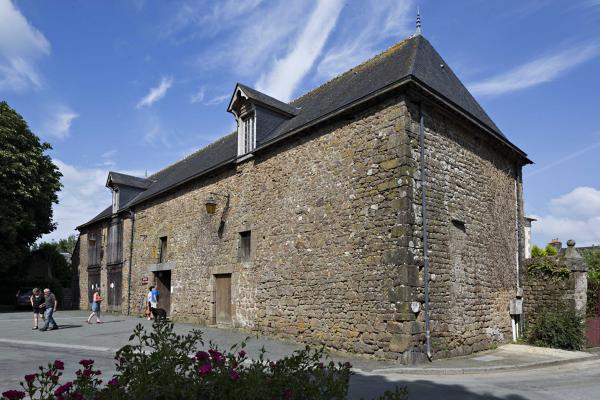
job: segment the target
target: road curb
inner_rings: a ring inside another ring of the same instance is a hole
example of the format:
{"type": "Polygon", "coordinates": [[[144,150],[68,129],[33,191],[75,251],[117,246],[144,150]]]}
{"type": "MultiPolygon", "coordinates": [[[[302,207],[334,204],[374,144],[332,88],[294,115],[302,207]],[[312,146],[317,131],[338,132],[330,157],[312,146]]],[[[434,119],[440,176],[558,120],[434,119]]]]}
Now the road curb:
{"type": "MultiPolygon", "coordinates": [[[[390,368],[371,370],[368,374],[382,375],[391,374],[429,375],[456,375],[481,374],[495,372],[505,372],[543,368],[554,366],[595,360],[600,359],[600,355],[591,355],[584,357],[569,359],[547,361],[527,363],[515,365],[506,365],[482,367],[446,368],[428,368],[410,367],[390,368]]],[[[359,373],[365,373],[363,370],[359,373]]]]}

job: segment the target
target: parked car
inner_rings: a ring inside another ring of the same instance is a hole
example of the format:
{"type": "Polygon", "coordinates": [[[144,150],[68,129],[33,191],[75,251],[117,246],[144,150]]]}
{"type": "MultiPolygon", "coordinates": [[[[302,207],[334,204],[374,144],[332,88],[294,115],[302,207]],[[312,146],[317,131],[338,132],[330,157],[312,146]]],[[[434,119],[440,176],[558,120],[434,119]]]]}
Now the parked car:
{"type": "Polygon", "coordinates": [[[31,303],[30,299],[33,293],[33,288],[29,287],[23,287],[19,288],[16,294],[16,301],[15,305],[17,309],[24,308],[29,308],[31,307],[31,303]]]}

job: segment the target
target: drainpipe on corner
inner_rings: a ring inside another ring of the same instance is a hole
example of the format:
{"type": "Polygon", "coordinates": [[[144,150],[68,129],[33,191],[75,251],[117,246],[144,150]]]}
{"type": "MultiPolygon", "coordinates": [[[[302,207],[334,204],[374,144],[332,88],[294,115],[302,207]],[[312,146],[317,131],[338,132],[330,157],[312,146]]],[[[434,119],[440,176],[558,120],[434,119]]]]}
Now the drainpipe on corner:
{"type": "Polygon", "coordinates": [[[423,248],[423,259],[424,267],[423,271],[424,275],[424,314],[425,322],[426,344],[426,353],[429,360],[432,361],[432,353],[431,349],[429,305],[429,268],[428,245],[428,236],[426,190],[426,173],[424,139],[424,120],[421,103],[419,103],[419,129],[421,186],[422,210],[422,226],[423,248]]]}
{"type": "Polygon", "coordinates": [[[132,259],[133,251],[134,233],[135,215],[135,211],[133,207],[129,211],[129,215],[132,221],[131,227],[130,248],[128,272],[128,290],[127,311],[127,315],[130,315],[131,307],[131,292],[132,270],[132,259]]]}

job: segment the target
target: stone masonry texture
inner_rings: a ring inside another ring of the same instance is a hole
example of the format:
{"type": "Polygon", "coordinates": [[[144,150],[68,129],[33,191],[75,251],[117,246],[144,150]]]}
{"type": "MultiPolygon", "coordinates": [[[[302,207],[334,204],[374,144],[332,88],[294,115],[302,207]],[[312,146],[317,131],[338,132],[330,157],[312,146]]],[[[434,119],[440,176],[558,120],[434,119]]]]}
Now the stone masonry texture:
{"type": "MultiPolygon", "coordinates": [[[[243,161],[136,206],[131,277],[131,311],[135,313],[155,275],[148,268],[158,262],[160,237],[167,237],[166,261],[171,267],[171,305],[168,314],[175,320],[215,324],[215,274],[231,274],[232,326],[312,344],[323,344],[332,348],[413,362],[424,358],[425,328],[423,309],[423,258],[418,103],[422,102],[426,132],[427,196],[429,217],[432,351],[439,357],[459,355],[486,348],[510,338],[509,300],[514,297],[517,280],[517,200],[521,187],[516,176],[521,167],[507,151],[476,127],[437,105],[423,101],[418,93],[399,92],[374,104],[274,146],[243,161]],[[222,234],[218,230],[226,200],[219,196],[216,214],[206,214],[205,201],[213,193],[231,196],[222,234]],[[251,231],[250,260],[240,260],[240,232],[251,231]],[[412,301],[421,304],[418,313],[411,310],[412,301]]],[[[126,312],[131,219],[126,217],[123,232],[123,279],[122,312],[126,312]]],[[[81,234],[81,308],[87,308],[87,230],[81,234]]],[[[108,221],[85,229],[102,229],[105,238],[108,221]]],[[[102,261],[102,285],[106,285],[106,256],[102,261]]]]}

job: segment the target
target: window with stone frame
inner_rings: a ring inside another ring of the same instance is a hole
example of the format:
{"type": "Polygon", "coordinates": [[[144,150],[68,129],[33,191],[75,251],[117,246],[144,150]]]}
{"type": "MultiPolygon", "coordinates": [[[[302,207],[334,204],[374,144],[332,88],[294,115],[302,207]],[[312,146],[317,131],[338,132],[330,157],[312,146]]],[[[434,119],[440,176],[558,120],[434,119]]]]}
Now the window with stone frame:
{"type": "Polygon", "coordinates": [[[107,251],[107,264],[109,265],[118,264],[122,262],[122,224],[120,220],[115,221],[111,222],[108,232],[107,251]]]}
{"type": "Polygon", "coordinates": [[[242,262],[247,262],[251,261],[251,231],[243,231],[245,232],[240,232],[239,259],[242,262]]]}
{"type": "Polygon", "coordinates": [[[101,262],[101,255],[102,237],[99,231],[88,232],[88,266],[99,266],[101,262]]]}
{"type": "Polygon", "coordinates": [[[159,257],[158,263],[163,263],[167,261],[167,237],[165,236],[160,238],[159,257]]]}

